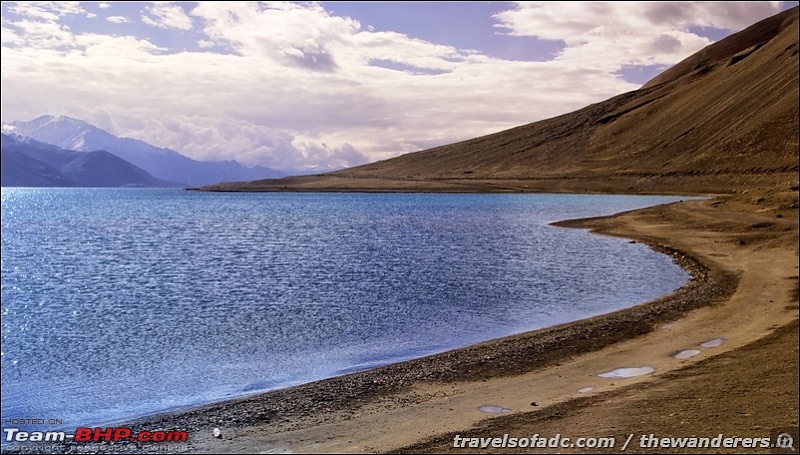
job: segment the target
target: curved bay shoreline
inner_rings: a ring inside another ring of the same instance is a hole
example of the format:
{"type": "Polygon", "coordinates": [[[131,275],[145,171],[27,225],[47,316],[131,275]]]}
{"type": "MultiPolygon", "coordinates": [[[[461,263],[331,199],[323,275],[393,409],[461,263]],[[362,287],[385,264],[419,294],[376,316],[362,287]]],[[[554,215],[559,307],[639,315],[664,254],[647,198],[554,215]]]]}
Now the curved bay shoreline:
{"type": "Polygon", "coordinates": [[[676,320],[688,311],[720,301],[731,294],[738,280],[735,275],[717,270],[710,270],[689,255],[673,248],[652,244],[652,248],[669,256],[693,276],[688,283],[675,292],[661,298],[611,313],[483,342],[433,355],[287,388],[203,406],[195,409],[153,416],[137,421],[135,426],[144,429],[160,428],[210,432],[213,427],[240,427],[262,423],[296,426],[298,417],[323,422],[328,419],[317,416],[320,412],[356,411],[368,401],[378,399],[418,382],[480,381],[488,378],[515,375],[546,367],[575,355],[598,350],[611,344],[650,332],[659,324],[676,320]]]}
{"type": "MultiPolygon", "coordinates": [[[[716,211],[720,203],[708,200],[659,206],[593,219],[565,221],[553,224],[560,226],[592,229],[602,234],[622,236],[647,243],[655,250],[669,255],[693,276],[688,284],[668,296],[620,311],[557,326],[497,339],[426,357],[284,389],[180,411],[152,416],[126,424],[136,430],[180,430],[189,432],[189,443],[173,446],[174,451],[201,452],[253,452],[266,450],[340,452],[364,451],[379,452],[390,450],[445,451],[448,431],[455,428],[468,429],[492,416],[470,416],[465,422],[457,419],[441,428],[428,428],[416,435],[400,428],[401,437],[392,436],[368,445],[371,435],[385,432],[377,428],[394,419],[408,422],[410,415],[421,417],[443,400],[463,400],[471,395],[471,386],[503,381],[521,381],[532,375],[568,368],[573,359],[606,356],[605,351],[629,344],[636,345],[669,322],[681,320],[701,308],[714,312],[717,306],[726,306],[741,287],[742,271],[718,264],[706,251],[631,227],[632,220],[643,226],[654,226],[653,220],[666,217],[686,228],[702,232],[719,231],[715,243],[724,239],[726,248],[748,248],[753,233],[769,243],[779,239],[778,249],[785,246],[787,237],[797,233],[796,208],[792,218],[754,229],[751,217],[764,218],[747,209],[743,218],[747,229],[734,229],[730,226],[709,226],[708,222],[681,218],[692,211],[708,215],[716,211]],[[222,439],[212,437],[213,428],[221,428],[222,439]],[[363,435],[358,431],[348,432],[347,428],[363,428],[363,435]]],[[[506,418],[553,412],[565,406],[576,408],[587,407],[601,397],[618,391],[599,390],[592,398],[561,393],[543,401],[541,407],[532,411],[519,409],[511,416],[492,418],[490,422],[501,422],[506,418]]],[[[147,451],[153,448],[140,445],[132,448],[130,444],[123,451],[147,451]]],[[[735,219],[741,208],[736,206],[726,217],[735,219]]],[[[793,310],[789,309],[783,325],[791,323],[793,310]]],[[[419,426],[425,426],[425,418],[420,418],[419,426]]],[[[796,258],[797,251],[786,250],[796,258]]],[[[667,228],[671,238],[676,233],[667,228]]]]}

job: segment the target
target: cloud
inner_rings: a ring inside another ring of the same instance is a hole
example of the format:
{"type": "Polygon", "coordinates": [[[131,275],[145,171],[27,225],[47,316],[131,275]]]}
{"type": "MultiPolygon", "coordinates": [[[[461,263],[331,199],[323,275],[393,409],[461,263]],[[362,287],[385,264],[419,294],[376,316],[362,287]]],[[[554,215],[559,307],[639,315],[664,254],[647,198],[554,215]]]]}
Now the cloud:
{"type": "Polygon", "coordinates": [[[359,28],[358,22],[351,19],[331,16],[319,4],[304,5],[289,3],[274,3],[267,6],[255,3],[231,2],[201,2],[191,13],[205,22],[204,32],[215,42],[228,45],[244,56],[269,59],[278,63],[316,71],[331,72],[338,67],[330,48],[341,44],[359,28]]]}
{"type": "Polygon", "coordinates": [[[130,23],[131,21],[127,18],[123,16],[110,16],[106,17],[106,20],[113,23],[130,23]]]}
{"type": "Polygon", "coordinates": [[[98,4],[98,8],[102,9],[106,9],[111,8],[111,4],[103,2],[98,4]]]}
{"type": "Polygon", "coordinates": [[[62,17],[81,14],[86,12],[80,7],[79,2],[23,2],[15,3],[9,7],[9,11],[34,20],[56,21],[62,17]]]}
{"type": "Polygon", "coordinates": [[[558,115],[639,87],[620,78],[619,69],[634,65],[670,65],[709,42],[690,31],[695,26],[731,27],[753,22],[770,13],[771,4],[750,4],[751,8],[719,3],[694,5],[649,3],[635,4],[521,4],[496,16],[499,32],[562,41],[565,45],[555,60],[543,62],[509,61],[388,31],[370,30],[351,18],[335,16],[316,3],[201,2],[187,13],[178,5],[162,3],[147,6],[142,13],[152,22],[125,27],[132,34],[138,26],[154,40],[134,35],[114,36],[89,30],[73,31],[59,20],[74,7],[21,5],[22,17],[2,20],[2,121],[28,120],[43,114],[74,116],[110,129],[112,133],[171,148],[197,159],[226,159],[284,169],[332,166],[349,166],[475,137],[558,115]],[[167,49],[171,40],[155,41],[162,34],[176,40],[185,34],[193,51],[167,49]]]}
{"type": "Polygon", "coordinates": [[[653,40],[652,39],[650,49],[652,54],[669,54],[674,53],[680,50],[682,46],[681,40],[667,33],[663,33],[653,40]]]}
{"type": "Polygon", "coordinates": [[[152,6],[145,7],[145,13],[142,17],[142,21],[146,24],[162,28],[168,29],[189,30],[193,27],[191,18],[186,15],[181,7],[167,2],[157,2],[152,6]]]}
{"type": "Polygon", "coordinates": [[[293,167],[299,167],[307,162],[320,163],[317,165],[326,165],[334,168],[349,167],[360,165],[369,162],[368,157],[356,149],[352,144],[346,143],[341,144],[335,147],[330,147],[324,143],[320,144],[310,143],[300,143],[299,146],[304,159],[298,163],[293,167]]]}
{"type": "Polygon", "coordinates": [[[769,2],[654,2],[645,6],[644,14],[651,24],[685,27],[691,25],[717,28],[732,31],[740,30],[763,18],[776,14],[779,10],[781,2],[773,1],[769,2]]]}
{"type": "MultiPolygon", "coordinates": [[[[344,143],[333,146],[312,141],[299,140],[287,132],[233,118],[223,117],[210,118],[203,114],[163,118],[152,116],[145,117],[137,128],[155,132],[161,137],[166,138],[171,147],[177,149],[181,148],[188,154],[198,159],[213,160],[225,160],[234,159],[245,164],[261,164],[276,168],[300,170],[307,169],[323,169],[348,167],[366,163],[370,159],[350,143],[344,143]]],[[[94,112],[96,122],[110,122],[110,116],[106,111],[94,112]]],[[[116,129],[124,129],[130,125],[115,125],[116,129]]]]}
{"type": "MultiPolygon", "coordinates": [[[[36,49],[49,49],[72,46],[74,37],[68,27],[62,25],[56,22],[46,22],[24,19],[11,24],[16,30],[9,30],[9,40],[13,39],[16,46],[25,46],[36,49]]],[[[6,41],[6,32],[4,29],[4,33],[3,41],[6,41]]]]}
{"type": "Polygon", "coordinates": [[[498,29],[513,36],[535,36],[543,39],[563,41],[566,45],[558,56],[557,60],[581,62],[606,71],[632,65],[672,65],[709,44],[710,40],[690,32],[692,26],[720,28],[731,31],[738,30],[779,11],[780,2],[546,2],[519,2],[513,9],[497,13],[498,29]]]}

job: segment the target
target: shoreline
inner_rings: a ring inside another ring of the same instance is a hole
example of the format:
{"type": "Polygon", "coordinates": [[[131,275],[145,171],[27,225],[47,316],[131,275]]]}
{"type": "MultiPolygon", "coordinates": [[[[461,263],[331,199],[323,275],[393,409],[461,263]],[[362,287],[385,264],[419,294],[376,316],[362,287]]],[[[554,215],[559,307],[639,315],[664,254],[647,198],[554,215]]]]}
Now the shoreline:
{"type": "MultiPolygon", "coordinates": [[[[634,242],[629,243],[645,243],[652,251],[668,256],[672,262],[686,272],[690,277],[681,287],[668,294],[618,310],[545,327],[493,338],[431,354],[349,372],[294,385],[229,397],[206,403],[179,407],[138,417],[116,420],[114,424],[148,423],[163,417],[171,418],[189,413],[210,411],[243,401],[257,400],[297,388],[316,387],[329,381],[348,380],[349,376],[380,374],[397,375],[397,371],[383,372],[385,368],[434,370],[426,375],[408,375],[400,380],[400,388],[414,381],[427,381],[482,380],[493,375],[514,375],[532,368],[543,368],[578,352],[591,352],[613,343],[652,331],[657,323],[669,321],[697,307],[697,302],[703,297],[719,294],[715,299],[725,298],[724,287],[737,279],[732,276],[709,277],[709,270],[694,258],[679,250],[647,241],[634,242]],[[535,343],[537,359],[545,359],[545,363],[534,365],[516,363],[512,369],[502,367],[503,356],[518,348],[520,343],[535,343]],[[598,335],[602,343],[573,345],[564,344],[564,340],[578,336],[588,339],[598,335]],[[634,314],[642,323],[622,333],[612,328],[630,318],[634,314]],[[485,353],[493,360],[476,363],[471,359],[480,347],[479,357],[483,351],[499,350],[501,355],[485,353]],[[457,370],[467,368],[473,376],[467,376],[457,370]],[[643,308],[652,304],[658,305],[653,308],[643,308]],[[457,365],[443,365],[455,361],[457,365]],[[581,335],[573,334],[577,329],[581,335]]],[[[559,220],[542,225],[590,230],[583,223],[615,216],[643,209],[639,208],[593,217],[559,220]]],[[[371,392],[368,396],[389,393],[395,389],[378,389],[374,383],[371,392]]],[[[509,193],[467,193],[415,192],[415,194],[489,194],[506,195],[509,193]]],[[[633,194],[622,193],[614,195],[635,197],[656,196],[673,196],[661,194],[633,194]]],[[[582,196],[607,195],[603,193],[549,193],[582,196]]],[[[708,196],[683,196],[689,200],[701,200],[708,196]]],[[[251,422],[258,419],[234,419],[237,424],[251,422]]],[[[344,191],[348,193],[372,194],[376,192],[344,191]]],[[[384,194],[408,194],[383,190],[384,194]]],[[[657,204],[659,205],[678,203],[684,200],[657,204]]],[[[380,381],[381,386],[393,384],[380,381]]],[[[335,401],[325,397],[321,401],[335,401]]],[[[537,193],[514,193],[519,194],[541,194],[537,193]]]]}
{"type": "MultiPolygon", "coordinates": [[[[619,221],[633,217],[652,216],[651,212],[676,211],[675,205],[685,207],[688,203],[674,203],[596,218],[560,221],[552,225],[589,229],[602,235],[615,235],[646,243],[655,250],[671,256],[675,262],[691,274],[691,280],[678,290],[659,299],[607,314],[484,342],[430,356],[264,393],[146,417],[127,423],[135,430],[181,430],[189,432],[189,443],[180,449],[191,452],[251,452],[266,447],[283,447],[287,450],[352,451],[347,448],[358,444],[355,434],[353,440],[341,441],[342,435],[336,436],[337,443],[324,444],[320,439],[310,445],[306,437],[327,431],[332,427],[363,428],[364,422],[374,420],[376,415],[402,421],[427,413],[427,408],[444,400],[463,398],[470,395],[457,390],[498,382],[515,383],[531,375],[545,375],[588,357],[605,357],[604,352],[625,345],[636,345],[670,322],[681,321],[701,310],[716,311],[716,307],[725,305],[741,287],[742,274],[710,261],[708,257],[655,236],[620,228],[619,221]],[[212,437],[215,427],[221,430],[223,438],[212,437]]],[[[414,435],[405,434],[389,443],[377,441],[369,447],[363,444],[376,429],[359,434],[363,450],[376,452],[399,450],[414,443],[443,434],[454,428],[463,428],[492,417],[485,415],[477,415],[414,435]]],[[[574,390],[571,396],[543,400],[541,411],[575,397],[574,390]]],[[[719,205],[719,198],[689,202],[690,207],[719,205]]],[[[783,220],[797,232],[796,211],[793,220],[783,220]]],[[[426,425],[424,418],[418,425],[426,425]]]]}
{"type": "MultiPolygon", "coordinates": [[[[690,280],[678,290],[661,298],[607,314],[492,340],[445,352],[346,375],[193,408],[146,417],[135,421],[136,428],[177,428],[194,433],[210,434],[213,428],[221,428],[223,435],[231,432],[231,426],[240,428],[262,424],[287,429],[315,424],[314,414],[321,412],[330,413],[357,411],[371,401],[377,400],[419,383],[442,383],[485,380],[489,378],[511,376],[546,368],[574,356],[599,350],[614,343],[635,338],[655,330],[658,324],[674,321],[692,310],[719,302],[730,296],[736,286],[737,276],[707,266],[683,251],[640,237],[633,240],[647,243],[649,247],[668,256],[691,275],[690,280]]],[[[605,217],[558,221],[550,224],[558,227],[591,228],[594,221],[625,215],[626,211],[605,217]]]]}

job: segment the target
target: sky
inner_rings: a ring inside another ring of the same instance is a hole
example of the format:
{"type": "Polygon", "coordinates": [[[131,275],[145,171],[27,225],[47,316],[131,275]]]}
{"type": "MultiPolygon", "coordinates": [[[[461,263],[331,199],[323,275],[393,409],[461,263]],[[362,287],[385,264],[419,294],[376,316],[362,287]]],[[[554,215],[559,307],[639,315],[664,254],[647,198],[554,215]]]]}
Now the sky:
{"type": "Polygon", "coordinates": [[[799,3],[795,2],[219,2],[114,2],[2,2],[1,103],[2,123],[31,120],[42,115],[64,115],[84,120],[120,137],[135,138],[201,160],[234,159],[246,165],[261,165],[284,170],[348,167],[476,137],[559,115],[640,87],[652,77],[709,44],[799,3]]]}

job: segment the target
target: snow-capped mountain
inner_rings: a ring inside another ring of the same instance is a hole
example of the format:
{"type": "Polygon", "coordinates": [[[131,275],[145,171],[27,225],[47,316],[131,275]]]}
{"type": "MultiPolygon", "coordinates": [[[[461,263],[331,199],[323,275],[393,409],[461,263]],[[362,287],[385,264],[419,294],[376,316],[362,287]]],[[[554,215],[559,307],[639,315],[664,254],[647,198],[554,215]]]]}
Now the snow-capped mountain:
{"type": "Polygon", "coordinates": [[[139,140],[117,137],[99,128],[80,120],[64,116],[45,115],[27,122],[15,121],[2,127],[4,133],[27,137],[68,150],[81,151],[105,150],[145,170],[156,178],[192,186],[208,185],[226,181],[246,181],[281,177],[285,174],[269,168],[259,166],[248,168],[233,160],[223,161],[198,161],[187,157],[173,150],[156,147],[139,140]]]}

